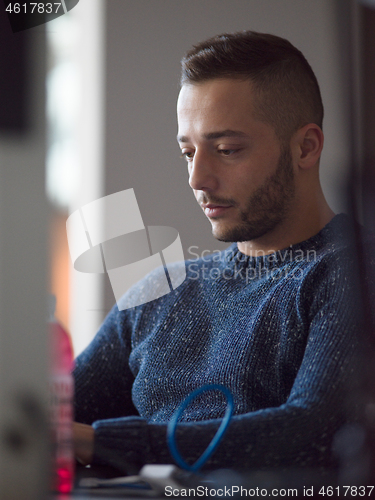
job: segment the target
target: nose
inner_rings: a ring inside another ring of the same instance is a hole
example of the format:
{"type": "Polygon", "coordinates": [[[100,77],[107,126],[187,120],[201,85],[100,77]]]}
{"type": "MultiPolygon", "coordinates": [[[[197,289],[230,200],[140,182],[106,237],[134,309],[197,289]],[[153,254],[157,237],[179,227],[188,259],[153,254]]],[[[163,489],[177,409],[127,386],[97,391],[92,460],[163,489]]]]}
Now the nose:
{"type": "Polygon", "coordinates": [[[189,183],[190,187],[194,190],[207,191],[214,191],[217,187],[218,182],[217,173],[211,160],[208,155],[203,153],[196,150],[194,156],[192,160],[189,164],[189,183]]]}

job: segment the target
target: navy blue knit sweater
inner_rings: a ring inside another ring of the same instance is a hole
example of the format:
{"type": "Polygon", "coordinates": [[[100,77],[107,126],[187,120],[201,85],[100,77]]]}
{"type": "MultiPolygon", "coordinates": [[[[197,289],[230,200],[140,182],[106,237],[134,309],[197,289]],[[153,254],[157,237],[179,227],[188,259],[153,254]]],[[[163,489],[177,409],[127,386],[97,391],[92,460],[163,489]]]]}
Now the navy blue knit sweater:
{"type": "MultiPolygon", "coordinates": [[[[95,461],[125,468],[129,463],[139,467],[145,463],[173,463],[166,442],[166,423],[189,393],[205,384],[217,383],[227,386],[234,395],[235,412],[226,435],[207,466],[233,468],[264,468],[284,466],[312,466],[332,464],[331,446],[334,435],[350,417],[347,408],[349,387],[356,364],[357,335],[356,298],[352,276],[354,258],[345,239],[348,222],[346,216],[338,215],[318,234],[306,241],[266,256],[249,257],[241,253],[235,243],[225,251],[175,265],[186,266],[187,276],[183,284],[167,295],[146,304],[120,311],[116,305],[110,312],[92,343],[77,359],[74,373],[76,386],[75,409],[77,421],[95,425],[95,461]]],[[[177,443],[183,457],[191,464],[198,458],[217,430],[226,407],[225,399],[218,391],[200,395],[185,411],[177,433],[177,443]]],[[[145,278],[127,293],[141,295],[150,287],[157,287],[161,269],[145,278]]]]}

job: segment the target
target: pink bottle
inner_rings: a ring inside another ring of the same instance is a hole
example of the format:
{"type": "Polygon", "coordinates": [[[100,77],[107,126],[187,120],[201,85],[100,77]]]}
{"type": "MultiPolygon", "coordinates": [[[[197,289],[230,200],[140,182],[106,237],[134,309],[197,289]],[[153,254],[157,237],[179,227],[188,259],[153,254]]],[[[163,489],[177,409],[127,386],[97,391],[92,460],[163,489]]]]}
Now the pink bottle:
{"type": "Polygon", "coordinates": [[[53,490],[59,493],[69,493],[72,489],[73,485],[75,460],[73,446],[73,399],[74,393],[73,378],[71,374],[73,367],[73,351],[71,341],[69,335],[57,321],[54,316],[56,301],[55,297],[51,295],[50,302],[50,309],[49,328],[51,336],[51,359],[50,382],[50,418],[52,434],[52,475],[53,473],[52,486],[53,490]]]}

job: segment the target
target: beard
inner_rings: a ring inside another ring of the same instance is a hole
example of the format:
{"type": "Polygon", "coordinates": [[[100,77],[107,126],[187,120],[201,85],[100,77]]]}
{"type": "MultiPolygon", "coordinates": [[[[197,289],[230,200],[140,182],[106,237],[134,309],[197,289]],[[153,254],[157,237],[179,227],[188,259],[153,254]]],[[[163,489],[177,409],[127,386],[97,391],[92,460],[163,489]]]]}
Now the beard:
{"type": "MultiPolygon", "coordinates": [[[[243,242],[257,239],[270,232],[284,220],[288,212],[290,206],[295,194],[295,188],[291,154],[289,148],[285,147],[281,151],[276,170],[248,199],[244,209],[240,211],[240,217],[241,221],[236,226],[227,228],[213,227],[212,235],[220,241],[227,242],[243,242]]],[[[209,200],[213,203],[232,204],[236,206],[235,200],[217,200],[209,200]]]]}

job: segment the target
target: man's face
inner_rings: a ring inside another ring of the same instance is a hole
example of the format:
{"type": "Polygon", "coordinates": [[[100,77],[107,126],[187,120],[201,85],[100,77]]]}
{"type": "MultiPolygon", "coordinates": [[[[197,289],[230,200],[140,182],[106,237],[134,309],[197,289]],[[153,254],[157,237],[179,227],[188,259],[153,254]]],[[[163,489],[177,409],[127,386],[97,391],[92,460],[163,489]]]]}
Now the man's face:
{"type": "Polygon", "coordinates": [[[178,140],[182,153],[188,162],[189,181],[198,202],[211,222],[214,237],[223,241],[249,241],[259,238],[275,229],[287,216],[294,197],[294,181],[292,161],[289,146],[281,146],[272,126],[260,121],[254,117],[253,102],[253,93],[250,82],[232,79],[218,79],[198,84],[183,86],[178,99],[178,140]]]}

